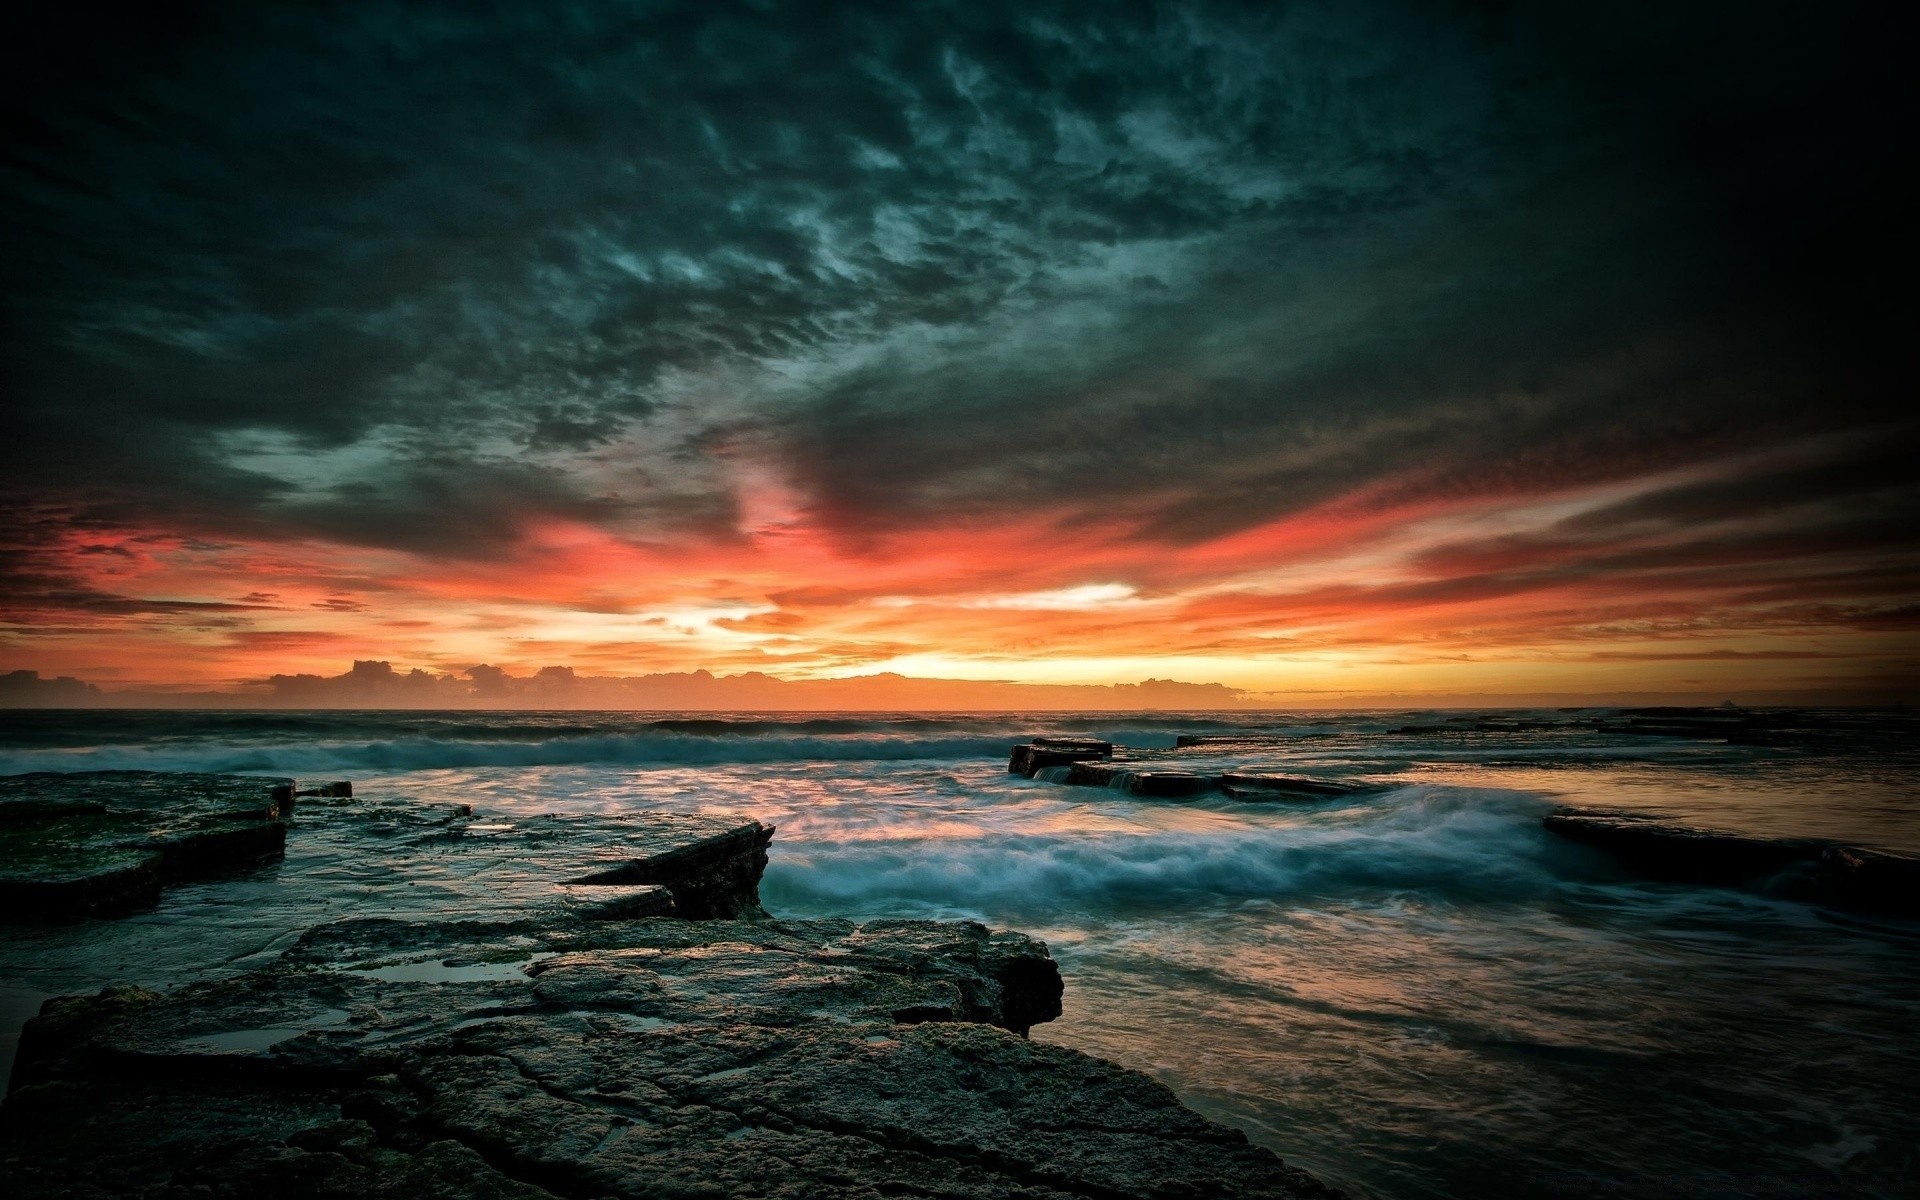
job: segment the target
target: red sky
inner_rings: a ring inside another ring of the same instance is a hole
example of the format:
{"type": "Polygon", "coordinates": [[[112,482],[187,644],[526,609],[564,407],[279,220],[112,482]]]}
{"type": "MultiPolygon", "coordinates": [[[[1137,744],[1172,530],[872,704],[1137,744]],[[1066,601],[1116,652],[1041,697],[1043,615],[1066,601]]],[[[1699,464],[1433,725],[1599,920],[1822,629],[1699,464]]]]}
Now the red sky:
{"type": "Polygon", "coordinates": [[[228,5],[217,20],[112,27],[45,5],[17,30],[0,84],[10,135],[0,186],[0,673],[24,669],[124,689],[246,689],[275,674],[339,675],[358,659],[457,674],[478,665],[624,676],[696,669],[802,679],[870,674],[1061,683],[1218,682],[1281,705],[1375,696],[1652,693],[1884,698],[1913,692],[1920,593],[1920,435],[1911,398],[1912,291],[1889,249],[1911,239],[1905,45],[1812,10],[1358,3],[1102,5],[1049,1],[890,12],[865,6],[472,11],[228,5]]]}
{"type": "Polygon", "coordinates": [[[461,560],[322,542],[214,540],[163,530],[67,531],[40,552],[46,569],[78,582],[65,607],[56,594],[16,620],[4,645],[9,663],[120,688],[227,689],[277,673],[339,674],[353,658],[456,674],[484,661],[519,675],[556,663],[593,676],[696,670],[822,679],[889,671],[920,677],[1055,683],[1129,683],[1151,677],[1226,683],[1274,704],[1342,702],[1371,695],[1805,692],[1830,698],[1884,698],[1917,678],[1911,578],[1900,555],[1860,543],[1823,497],[1792,503],[1791,485],[1847,447],[1826,444],[1582,486],[1398,500],[1378,486],[1282,519],[1177,545],[1119,519],[1101,524],[1072,513],[918,528],[854,541],[826,527],[792,498],[764,490],[742,502],[743,523],[726,539],[646,541],[582,522],[531,521],[497,558],[461,560]],[[1713,489],[1756,478],[1777,480],[1782,501],[1763,516],[1739,506],[1713,512],[1713,489]]]}

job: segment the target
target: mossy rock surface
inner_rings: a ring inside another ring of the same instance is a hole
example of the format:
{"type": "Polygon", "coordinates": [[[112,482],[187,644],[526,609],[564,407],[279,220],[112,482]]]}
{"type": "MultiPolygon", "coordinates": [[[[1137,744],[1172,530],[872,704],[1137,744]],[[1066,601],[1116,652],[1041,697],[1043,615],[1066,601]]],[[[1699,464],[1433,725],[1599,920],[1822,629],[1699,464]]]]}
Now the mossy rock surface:
{"type": "Polygon", "coordinates": [[[45,772],[0,777],[0,919],[39,920],[121,911],[152,902],[166,883],[247,868],[276,857],[284,850],[285,827],[272,789],[292,782],[286,779],[210,774],[115,771],[70,773],[45,772]]]}

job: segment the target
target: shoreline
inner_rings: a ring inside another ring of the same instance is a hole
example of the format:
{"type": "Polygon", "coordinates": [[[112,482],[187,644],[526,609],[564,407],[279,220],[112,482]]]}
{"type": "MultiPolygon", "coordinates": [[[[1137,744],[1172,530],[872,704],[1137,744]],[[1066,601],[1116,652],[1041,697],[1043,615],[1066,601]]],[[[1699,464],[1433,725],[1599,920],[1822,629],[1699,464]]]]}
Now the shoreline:
{"type": "MultiPolygon", "coordinates": [[[[455,1179],[460,1195],[879,1195],[937,1187],[956,1195],[1158,1195],[1203,1183],[1213,1194],[1281,1197],[1337,1195],[1233,1130],[1208,1122],[1143,1074],[1023,1035],[1059,1013],[1060,973],[1040,942],[970,922],[783,920],[762,917],[757,889],[772,828],[666,816],[619,821],[620,852],[605,845],[605,818],[579,818],[604,840],[587,855],[558,818],[493,857],[544,878],[548,892],[492,897],[460,920],[361,918],[312,925],[266,965],[164,994],[126,985],[48,1001],[26,1028],[0,1120],[0,1177],[12,1196],[54,1195],[83,1175],[107,1194],[183,1184],[237,1197],[273,1178],[303,1180],[290,1195],[396,1194],[455,1179]]],[[[485,823],[448,805],[409,815],[331,795],[317,807],[268,817],[275,824],[362,823],[365,837],[390,842],[407,815],[410,853],[443,852],[485,823]]]]}

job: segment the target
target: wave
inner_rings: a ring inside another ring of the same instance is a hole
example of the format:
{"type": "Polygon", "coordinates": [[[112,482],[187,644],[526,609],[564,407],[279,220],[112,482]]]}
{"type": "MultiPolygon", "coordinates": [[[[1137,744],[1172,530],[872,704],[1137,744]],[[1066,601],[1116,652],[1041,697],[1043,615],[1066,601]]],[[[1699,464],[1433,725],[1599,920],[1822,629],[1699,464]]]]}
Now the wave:
{"type": "Polygon", "coordinates": [[[1533,794],[1417,785],[1397,790],[1346,817],[1324,814],[1304,823],[1187,833],[1002,833],[961,839],[778,843],[762,887],[775,911],[800,913],[961,912],[993,920],[1089,910],[1179,908],[1202,898],[1241,900],[1412,893],[1478,902],[1527,902],[1560,887],[1561,878],[1537,818],[1551,803],[1533,794]]]}
{"type": "Polygon", "coordinates": [[[626,734],[601,733],[525,740],[462,740],[416,737],[360,742],[168,742],[66,749],[53,748],[0,752],[0,773],[123,769],[297,774],[491,767],[586,766],[639,767],[825,761],[901,761],[923,759],[976,759],[1006,755],[1008,743],[1004,736],[931,738],[866,735],[761,737],[646,733],[626,734]]]}
{"type": "Polygon", "coordinates": [[[707,737],[778,737],[870,734],[1029,736],[1039,734],[1097,735],[1122,744],[1169,745],[1179,732],[1277,732],[1291,728],[1269,713],[1240,718],[1157,715],[1030,713],[856,713],[827,714],[542,711],[165,710],[10,710],[0,713],[0,747],[47,749],[187,740],[242,741],[257,739],[350,740],[424,737],[444,740],[485,741],[655,733],[707,737]]]}

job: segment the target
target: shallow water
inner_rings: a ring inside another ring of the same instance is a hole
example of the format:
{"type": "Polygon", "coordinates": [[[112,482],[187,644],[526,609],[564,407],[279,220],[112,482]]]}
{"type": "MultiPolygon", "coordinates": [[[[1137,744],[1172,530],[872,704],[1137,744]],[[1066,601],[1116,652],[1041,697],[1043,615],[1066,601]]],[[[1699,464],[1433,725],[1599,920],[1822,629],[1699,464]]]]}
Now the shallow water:
{"type": "MultiPolygon", "coordinates": [[[[61,713],[0,716],[0,771],[115,768],[226,770],[354,779],[360,796],[402,804],[474,803],[480,823],[511,828],[541,815],[650,809],[754,816],[779,825],[762,895],[778,915],[967,916],[1045,936],[1068,979],[1065,1016],[1035,1033],[1154,1073],[1195,1106],[1360,1196],[1590,1195],[1911,1194],[1919,1167],[1920,927],[1741,892],[1633,880],[1601,855],[1545,834],[1537,818],[1558,802],[1644,808],[1719,827],[1920,851],[1920,741],[1907,714],[1833,714],[1829,733],[1800,745],[1754,746],[1565,729],[1506,733],[1393,733],[1449,714],[1111,716],[699,717],[638,714],[61,713]],[[1008,776],[1006,747],[1036,732],[1092,734],[1189,762],[1374,782],[1381,790],[1307,805],[1147,800],[1008,776]],[[1178,733],[1265,734],[1258,744],[1171,753],[1178,733]]],[[[184,888],[128,921],[8,937],[3,986],[26,994],[83,989],[120,977],[160,985],[260,961],[314,919],[456,906],[473,880],[423,867],[415,879],[392,879],[302,827],[290,838],[288,863],[255,879],[184,888]]]]}

